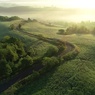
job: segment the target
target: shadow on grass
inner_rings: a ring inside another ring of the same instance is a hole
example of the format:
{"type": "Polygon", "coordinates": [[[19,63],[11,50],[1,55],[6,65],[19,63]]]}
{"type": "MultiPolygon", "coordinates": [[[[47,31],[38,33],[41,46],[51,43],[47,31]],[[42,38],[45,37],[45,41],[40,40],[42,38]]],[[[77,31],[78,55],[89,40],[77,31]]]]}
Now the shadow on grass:
{"type": "Polygon", "coordinates": [[[31,95],[40,90],[44,88],[45,88],[45,87],[49,81],[49,80],[57,69],[57,67],[54,68],[48,72],[43,74],[44,75],[42,75],[37,79],[36,79],[27,85],[20,89],[16,91],[14,95],[31,95]]]}
{"type": "Polygon", "coordinates": [[[9,31],[10,31],[9,27],[8,27],[2,23],[0,23],[0,38],[4,37],[5,36],[10,34],[9,31]]]}

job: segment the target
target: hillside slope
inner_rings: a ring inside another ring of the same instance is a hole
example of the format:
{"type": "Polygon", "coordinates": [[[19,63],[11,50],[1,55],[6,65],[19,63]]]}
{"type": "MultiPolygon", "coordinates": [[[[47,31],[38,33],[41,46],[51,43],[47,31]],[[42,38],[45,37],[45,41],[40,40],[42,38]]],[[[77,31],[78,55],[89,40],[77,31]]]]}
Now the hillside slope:
{"type": "Polygon", "coordinates": [[[79,36],[70,36],[66,37],[66,36],[62,39],[66,39],[67,37],[67,40],[77,44],[80,48],[80,52],[79,54],[74,60],[68,61],[58,67],[54,70],[51,71],[53,72],[48,72],[46,75],[42,76],[37,80],[36,80],[30,84],[24,87],[18,91],[17,90],[15,95],[94,95],[95,93],[95,57],[94,59],[95,53],[95,38],[91,36],[89,36],[89,40],[86,39],[88,39],[87,36],[77,37],[79,36]],[[82,42],[81,40],[82,38],[82,42]],[[75,40],[76,39],[78,40],[75,40]]]}
{"type": "MultiPolygon", "coordinates": [[[[31,22],[26,24],[22,27],[26,32],[30,33],[39,34],[43,34],[44,36],[58,38],[62,40],[68,41],[72,43],[77,45],[80,49],[80,53],[79,54],[75,59],[64,62],[64,64],[62,64],[56,68],[49,72],[39,77],[39,79],[37,79],[34,81],[33,81],[25,86],[18,90],[13,86],[3,93],[0,95],[6,95],[10,94],[19,95],[94,95],[95,93],[95,37],[91,35],[80,35],[82,36],[74,35],[66,35],[60,36],[56,34],[56,33],[58,29],[57,27],[50,27],[40,24],[37,22],[31,22]],[[51,32],[46,32],[49,31],[49,28],[51,32]]],[[[19,34],[21,34],[20,31],[19,34]]]]}
{"type": "MultiPolygon", "coordinates": [[[[17,90],[15,95],[94,95],[95,93],[95,57],[94,59],[95,53],[95,37],[91,35],[80,35],[82,36],[74,35],[70,35],[64,36],[66,35],[60,36],[57,36],[56,34],[56,38],[58,38],[60,37],[61,40],[63,40],[71,42],[74,44],[75,44],[80,48],[80,52],[78,56],[73,60],[65,62],[65,63],[58,67],[54,70],[51,71],[53,72],[49,72],[45,75],[40,77],[39,80],[36,80],[30,84],[24,87],[18,91],[17,90]]],[[[43,31],[43,35],[46,35],[46,33],[47,32],[43,31]]],[[[52,35],[52,37],[55,37],[55,35],[52,35]]],[[[31,34],[31,31],[27,31],[30,32],[31,34]]],[[[56,32],[51,31],[54,33],[56,32]]],[[[49,34],[48,37],[50,37],[49,34]]]]}

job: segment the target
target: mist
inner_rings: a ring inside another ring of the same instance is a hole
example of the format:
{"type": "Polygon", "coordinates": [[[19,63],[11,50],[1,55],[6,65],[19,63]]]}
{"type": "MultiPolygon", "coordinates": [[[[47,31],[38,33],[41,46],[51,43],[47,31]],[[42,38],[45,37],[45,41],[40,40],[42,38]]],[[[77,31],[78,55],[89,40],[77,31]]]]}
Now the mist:
{"type": "Polygon", "coordinates": [[[29,16],[32,20],[32,18],[43,20],[47,20],[58,21],[70,21],[74,22],[89,21],[95,21],[95,9],[85,9],[73,8],[69,9],[71,8],[65,8],[49,7],[41,7],[37,8],[33,7],[21,6],[16,6],[14,7],[0,7],[0,15],[15,16],[13,15],[19,16],[25,19],[27,19],[29,16]]]}

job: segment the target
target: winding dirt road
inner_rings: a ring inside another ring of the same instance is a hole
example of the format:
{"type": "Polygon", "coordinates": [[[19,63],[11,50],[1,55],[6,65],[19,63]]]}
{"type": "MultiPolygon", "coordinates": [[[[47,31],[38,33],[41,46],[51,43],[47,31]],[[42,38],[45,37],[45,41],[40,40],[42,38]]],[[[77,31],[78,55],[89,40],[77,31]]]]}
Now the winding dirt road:
{"type": "MultiPolygon", "coordinates": [[[[8,81],[6,81],[1,84],[0,85],[0,93],[1,93],[7,89],[15,83],[19,81],[24,78],[33,73],[33,70],[38,71],[42,68],[44,67],[39,63],[37,64],[34,63],[34,65],[31,65],[33,66],[24,71],[20,73],[19,74],[12,78],[8,81]]],[[[72,43],[66,42],[65,41],[66,49],[62,52],[60,53],[59,57],[63,55],[65,55],[71,51],[75,48],[74,45],[70,44],[72,43]]],[[[25,32],[22,31],[20,32],[31,37],[33,37],[33,36],[39,39],[39,37],[36,35],[25,32]]],[[[56,39],[57,43],[59,41],[64,44],[64,42],[56,39]]],[[[50,39],[51,41],[53,40],[51,39],[50,39]]],[[[42,40],[44,41],[43,38],[42,40]]],[[[40,39],[40,40],[41,40],[42,39],[40,39]]],[[[47,42],[47,41],[46,40],[46,42],[47,42]]]]}

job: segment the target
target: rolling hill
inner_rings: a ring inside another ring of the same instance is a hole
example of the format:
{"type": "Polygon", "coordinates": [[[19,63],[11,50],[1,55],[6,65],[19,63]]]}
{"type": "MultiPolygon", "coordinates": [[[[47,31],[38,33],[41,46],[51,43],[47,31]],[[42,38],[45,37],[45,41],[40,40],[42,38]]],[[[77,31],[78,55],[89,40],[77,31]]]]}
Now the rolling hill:
{"type": "MultiPolygon", "coordinates": [[[[55,68],[54,68],[45,74],[43,74],[38,78],[33,81],[30,81],[30,83],[24,86],[19,89],[18,90],[16,85],[14,85],[12,86],[0,95],[3,95],[40,95],[94,95],[95,93],[95,56],[95,38],[94,36],[90,34],[83,35],[79,36],[81,35],[58,35],[56,34],[59,28],[61,27],[54,27],[56,26],[51,27],[40,23],[38,22],[31,22],[24,24],[22,27],[23,31],[19,31],[16,30],[7,32],[10,33],[12,35],[18,35],[24,38],[33,39],[34,39],[38,40],[34,37],[33,38],[30,36],[22,33],[24,31],[31,34],[35,35],[40,34],[46,37],[51,38],[56,38],[61,40],[62,41],[67,41],[78,46],[79,48],[79,52],[80,52],[77,57],[71,60],[64,61],[61,65],[55,68]]],[[[8,28],[9,22],[3,22],[2,24],[8,28]]],[[[1,35],[5,35],[7,33],[5,33],[1,35]]],[[[4,27],[4,29],[8,29],[6,28],[4,27]]],[[[26,41],[27,43],[27,40],[26,41]]]]}

